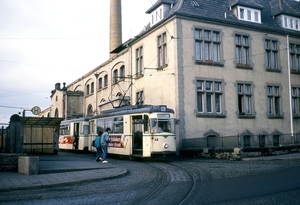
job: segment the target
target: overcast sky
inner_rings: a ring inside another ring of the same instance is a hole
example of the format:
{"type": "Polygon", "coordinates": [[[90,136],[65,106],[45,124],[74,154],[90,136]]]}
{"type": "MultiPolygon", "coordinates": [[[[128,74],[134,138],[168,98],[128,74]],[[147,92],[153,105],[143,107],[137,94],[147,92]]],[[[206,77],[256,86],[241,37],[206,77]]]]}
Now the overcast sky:
{"type": "MultiPolygon", "coordinates": [[[[110,0],[0,0],[0,127],[4,123],[8,123],[12,115],[33,107],[38,106],[43,110],[49,107],[51,102],[50,99],[51,92],[57,82],[69,84],[80,77],[104,62],[109,59],[109,6],[110,0]]],[[[157,0],[122,0],[122,22],[123,42],[138,34],[150,21],[150,16],[144,12],[157,0]]],[[[30,111],[26,111],[26,116],[34,116],[30,111]]]]}

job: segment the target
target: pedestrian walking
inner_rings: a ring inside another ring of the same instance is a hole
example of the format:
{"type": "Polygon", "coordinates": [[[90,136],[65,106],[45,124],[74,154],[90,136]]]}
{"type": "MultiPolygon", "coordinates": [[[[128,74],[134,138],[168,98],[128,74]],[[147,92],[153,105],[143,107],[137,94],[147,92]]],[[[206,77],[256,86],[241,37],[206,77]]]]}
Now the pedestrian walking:
{"type": "Polygon", "coordinates": [[[102,163],[108,163],[108,161],[106,160],[108,148],[108,144],[110,141],[109,132],[110,134],[111,129],[109,128],[107,128],[105,132],[102,134],[101,141],[101,146],[103,150],[102,159],[103,160],[102,163]]]}
{"type": "Polygon", "coordinates": [[[97,151],[96,154],[96,160],[98,163],[101,159],[102,161],[102,155],[103,151],[101,145],[101,137],[103,133],[102,131],[99,131],[97,137],[96,135],[95,143],[96,144],[94,144],[97,151]]]}
{"type": "Polygon", "coordinates": [[[53,153],[57,155],[58,153],[59,148],[58,144],[59,140],[58,136],[57,129],[54,129],[53,138],[53,153]]]}

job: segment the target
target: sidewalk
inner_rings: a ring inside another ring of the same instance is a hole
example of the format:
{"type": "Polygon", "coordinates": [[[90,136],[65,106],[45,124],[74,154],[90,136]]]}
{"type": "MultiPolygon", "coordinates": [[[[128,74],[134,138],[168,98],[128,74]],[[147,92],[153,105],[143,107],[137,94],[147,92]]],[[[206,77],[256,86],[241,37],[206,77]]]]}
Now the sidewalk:
{"type": "MultiPolygon", "coordinates": [[[[96,162],[93,157],[81,157],[75,153],[61,152],[57,155],[43,155],[39,156],[39,174],[35,175],[26,175],[16,172],[0,172],[0,192],[23,189],[41,188],[46,187],[74,184],[84,182],[98,181],[120,177],[125,176],[128,172],[127,170],[115,164],[113,160],[109,160],[109,163],[103,164],[100,162],[96,162]]],[[[300,153],[292,153],[283,155],[269,156],[245,158],[240,159],[244,161],[255,161],[278,160],[300,160],[300,153]]]]}
{"type": "Polygon", "coordinates": [[[77,157],[76,153],[71,153],[61,152],[57,155],[39,155],[39,174],[35,175],[26,175],[16,172],[0,172],[0,192],[14,190],[49,187],[54,186],[67,185],[85,182],[99,181],[124,176],[127,174],[127,170],[114,164],[114,163],[110,161],[106,164],[102,164],[101,162],[96,162],[94,158],[83,158],[77,157]]]}

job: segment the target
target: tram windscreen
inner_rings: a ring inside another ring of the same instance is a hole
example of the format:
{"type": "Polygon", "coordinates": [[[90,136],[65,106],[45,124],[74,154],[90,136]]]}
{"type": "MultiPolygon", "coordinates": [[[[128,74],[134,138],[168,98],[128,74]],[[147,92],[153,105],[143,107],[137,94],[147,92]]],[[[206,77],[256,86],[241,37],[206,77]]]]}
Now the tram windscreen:
{"type": "Polygon", "coordinates": [[[161,133],[163,132],[174,133],[174,119],[162,119],[152,118],[150,119],[151,133],[161,133]]]}

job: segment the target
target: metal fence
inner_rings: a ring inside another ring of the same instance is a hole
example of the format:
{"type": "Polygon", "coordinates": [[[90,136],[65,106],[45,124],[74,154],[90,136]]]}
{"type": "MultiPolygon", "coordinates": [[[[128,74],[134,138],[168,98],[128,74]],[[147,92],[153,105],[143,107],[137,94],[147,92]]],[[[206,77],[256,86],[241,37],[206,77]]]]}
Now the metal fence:
{"type": "Polygon", "coordinates": [[[198,150],[206,148],[217,148],[226,149],[239,148],[243,149],[258,148],[275,148],[295,146],[300,146],[300,132],[293,135],[289,134],[273,135],[246,135],[242,136],[238,135],[230,136],[221,136],[219,137],[215,136],[211,136],[204,138],[198,138],[182,139],[182,150],[198,150]]]}

